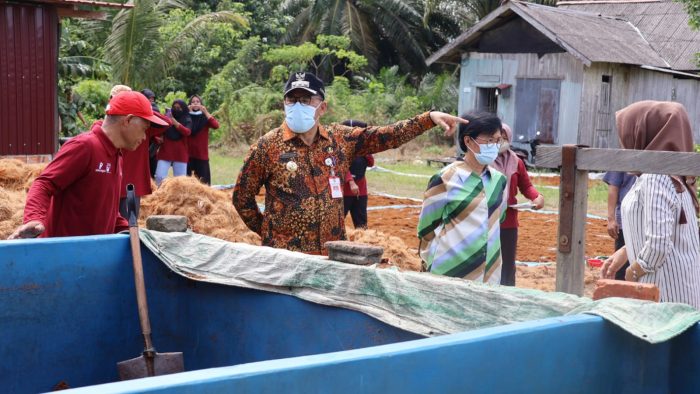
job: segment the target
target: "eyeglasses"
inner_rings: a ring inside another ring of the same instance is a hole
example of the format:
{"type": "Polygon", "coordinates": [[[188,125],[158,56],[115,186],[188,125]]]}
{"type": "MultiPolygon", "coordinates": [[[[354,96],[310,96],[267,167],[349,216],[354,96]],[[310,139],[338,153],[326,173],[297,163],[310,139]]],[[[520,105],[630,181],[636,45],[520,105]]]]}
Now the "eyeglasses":
{"type": "Polygon", "coordinates": [[[319,96],[303,96],[295,97],[291,96],[287,96],[283,98],[286,105],[292,105],[298,102],[304,105],[309,105],[314,99],[318,101],[322,101],[322,98],[319,96]]]}
{"type": "Polygon", "coordinates": [[[494,145],[499,147],[503,144],[504,140],[503,138],[493,139],[495,138],[490,138],[486,140],[482,138],[471,138],[478,144],[485,145],[490,148],[494,146],[494,145]]]}

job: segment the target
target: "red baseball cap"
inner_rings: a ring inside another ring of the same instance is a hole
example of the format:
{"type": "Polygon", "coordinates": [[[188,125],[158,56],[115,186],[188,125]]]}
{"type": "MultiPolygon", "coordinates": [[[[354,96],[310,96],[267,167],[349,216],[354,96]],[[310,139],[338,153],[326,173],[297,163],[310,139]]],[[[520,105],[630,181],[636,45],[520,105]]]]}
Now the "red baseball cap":
{"type": "Polygon", "coordinates": [[[139,117],[161,126],[168,126],[167,122],[154,115],[150,101],[145,96],[139,92],[133,91],[125,91],[119,93],[112,98],[106,111],[106,115],[119,115],[123,116],[127,115],[131,115],[139,117]]]}

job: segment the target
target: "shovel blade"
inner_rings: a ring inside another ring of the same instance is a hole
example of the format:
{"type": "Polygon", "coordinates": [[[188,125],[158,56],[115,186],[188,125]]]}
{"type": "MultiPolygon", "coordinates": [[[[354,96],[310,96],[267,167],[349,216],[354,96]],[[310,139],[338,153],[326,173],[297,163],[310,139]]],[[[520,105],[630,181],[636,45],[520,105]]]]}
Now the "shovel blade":
{"type": "MultiPolygon", "coordinates": [[[[173,352],[171,353],[156,353],[153,360],[154,364],[154,376],[184,372],[184,364],[183,353],[179,352],[173,352]]],[[[136,358],[117,363],[120,380],[126,380],[143,378],[151,376],[148,371],[147,360],[145,356],[141,356],[136,358]]]]}

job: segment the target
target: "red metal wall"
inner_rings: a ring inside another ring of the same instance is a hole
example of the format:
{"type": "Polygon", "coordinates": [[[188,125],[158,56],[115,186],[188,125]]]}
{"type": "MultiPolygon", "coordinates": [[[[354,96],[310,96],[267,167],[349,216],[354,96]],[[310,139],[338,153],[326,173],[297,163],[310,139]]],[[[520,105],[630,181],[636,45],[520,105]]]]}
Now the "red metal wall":
{"type": "Polygon", "coordinates": [[[56,151],[57,129],[57,63],[58,39],[58,18],[56,8],[49,6],[39,5],[11,4],[0,2],[0,155],[25,155],[52,154],[56,151]]]}

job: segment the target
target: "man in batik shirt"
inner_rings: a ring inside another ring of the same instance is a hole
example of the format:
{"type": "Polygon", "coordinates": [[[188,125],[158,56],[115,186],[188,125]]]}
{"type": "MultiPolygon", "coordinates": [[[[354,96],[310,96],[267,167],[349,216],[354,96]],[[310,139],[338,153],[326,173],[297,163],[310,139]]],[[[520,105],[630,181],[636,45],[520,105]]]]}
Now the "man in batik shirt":
{"type": "Polygon", "coordinates": [[[345,239],[343,207],[342,178],[355,157],[376,153],[398,147],[438,124],[445,129],[448,136],[452,135],[458,124],[466,121],[451,115],[439,112],[427,112],[389,126],[379,127],[350,127],[337,124],[322,126],[318,120],[327,110],[323,82],[310,72],[293,73],[284,88],[285,121],[282,125],[263,136],[252,146],[240,172],[233,194],[233,204],[248,227],[262,237],[262,245],[315,254],[324,254],[324,242],[345,239]],[[254,196],[265,185],[265,209],[263,214],[258,207],[254,196]]]}

